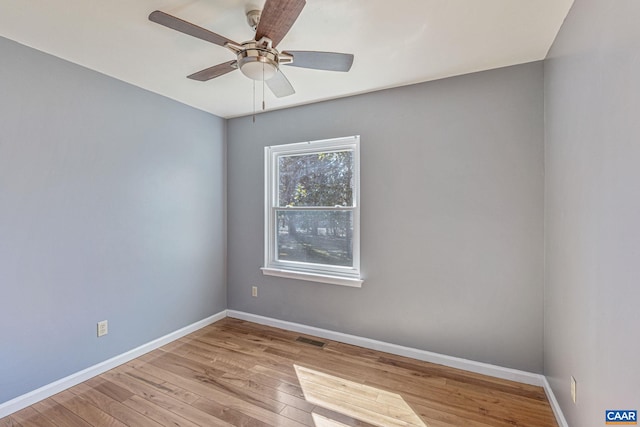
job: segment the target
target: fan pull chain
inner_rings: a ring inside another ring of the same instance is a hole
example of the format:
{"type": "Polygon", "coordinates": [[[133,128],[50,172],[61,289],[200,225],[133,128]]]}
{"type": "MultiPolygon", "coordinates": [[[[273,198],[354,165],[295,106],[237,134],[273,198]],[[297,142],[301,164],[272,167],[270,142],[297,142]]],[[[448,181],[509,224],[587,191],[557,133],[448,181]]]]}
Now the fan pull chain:
{"type": "Polygon", "coordinates": [[[255,80],[253,80],[253,104],[252,102],[253,110],[253,115],[252,119],[253,123],[255,123],[256,117],[256,107],[255,109],[256,101],[256,96],[255,80]]]}
{"type": "Polygon", "coordinates": [[[264,77],[265,65],[263,61],[262,66],[263,77],[262,80],[262,109],[264,112],[265,108],[265,81],[264,77]]]}

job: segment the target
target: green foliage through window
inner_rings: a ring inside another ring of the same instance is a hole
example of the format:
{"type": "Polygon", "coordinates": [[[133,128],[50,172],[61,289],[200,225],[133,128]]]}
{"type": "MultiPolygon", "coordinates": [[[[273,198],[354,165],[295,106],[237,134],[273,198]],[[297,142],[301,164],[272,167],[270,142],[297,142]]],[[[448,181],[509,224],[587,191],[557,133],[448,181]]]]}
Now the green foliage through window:
{"type": "Polygon", "coordinates": [[[325,207],[346,206],[353,206],[352,188],[353,184],[353,151],[347,151],[327,152],[298,155],[283,156],[279,158],[279,201],[278,206],[282,207],[311,206],[325,207]]]}

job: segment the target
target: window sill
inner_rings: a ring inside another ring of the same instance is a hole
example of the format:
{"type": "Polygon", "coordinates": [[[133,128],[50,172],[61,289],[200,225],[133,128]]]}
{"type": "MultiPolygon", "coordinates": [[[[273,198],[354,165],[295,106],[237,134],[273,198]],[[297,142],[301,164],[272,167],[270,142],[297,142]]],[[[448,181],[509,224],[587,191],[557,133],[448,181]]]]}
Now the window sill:
{"type": "Polygon", "coordinates": [[[337,276],[326,275],[311,273],[262,267],[261,269],[264,275],[276,276],[281,277],[309,281],[345,286],[361,288],[363,281],[363,279],[349,278],[337,276]]]}

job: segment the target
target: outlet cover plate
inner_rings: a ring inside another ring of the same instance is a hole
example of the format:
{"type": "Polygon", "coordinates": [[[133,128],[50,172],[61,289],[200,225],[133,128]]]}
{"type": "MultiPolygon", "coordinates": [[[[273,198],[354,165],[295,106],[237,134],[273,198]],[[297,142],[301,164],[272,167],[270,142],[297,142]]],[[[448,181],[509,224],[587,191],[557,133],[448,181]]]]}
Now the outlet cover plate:
{"type": "Polygon", "coordinates": [[[104,335],[108,334],[108,324],[107,320],[102,321],[98,322],[97,327],[97,336],[100,337],[104,336],[104,335]]]}

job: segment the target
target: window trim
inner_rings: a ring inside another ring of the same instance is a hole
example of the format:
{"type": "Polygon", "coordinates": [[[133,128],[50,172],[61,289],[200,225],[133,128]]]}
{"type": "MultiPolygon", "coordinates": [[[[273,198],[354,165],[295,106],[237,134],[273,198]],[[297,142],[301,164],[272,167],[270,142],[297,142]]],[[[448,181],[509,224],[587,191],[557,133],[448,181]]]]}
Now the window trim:
{"type": "Polygon", "coordinates": [[[271,146],[265,147],[265,201],[264,224],[264,265],[261,269],[264,275],[268,275],[310,281],[355,287],[361,287],[363,281],[360,270],[360,135],[354,136],[271,146]],[[277,232],[274,226],[276,210],[321,210],[327,208],[319,207],[296,207],[286,208],[275,206],[278,198],[278,160],[279,156],[311,154],[324,151],[331,152],[352,150],[354,154],[353,165],[353,186],[352,190],[353,206],[342,208],[330,208],[330,210],[345,210],[353,212],[353,233],[352,237],[353,251],[353,266],[349,267],[277,260],[276,236],[277,232]]]}

